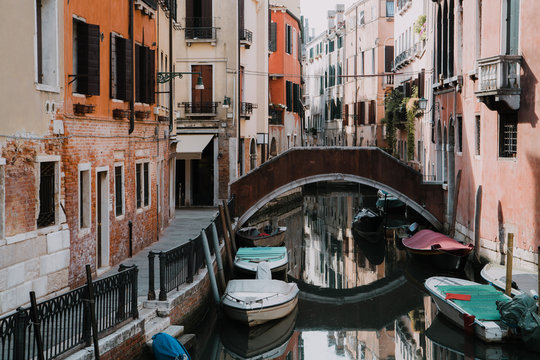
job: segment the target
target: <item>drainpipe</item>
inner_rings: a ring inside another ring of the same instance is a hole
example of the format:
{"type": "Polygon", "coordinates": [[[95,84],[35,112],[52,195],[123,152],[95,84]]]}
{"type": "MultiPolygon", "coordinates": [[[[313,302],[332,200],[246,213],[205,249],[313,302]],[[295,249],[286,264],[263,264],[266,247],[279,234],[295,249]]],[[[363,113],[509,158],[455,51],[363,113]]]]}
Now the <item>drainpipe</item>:
{"type": "Polygon", "coordinates": [[[238,144],[237,165],[238,167],[237,172],[239,178],[242,174],[241,173],[242,168],[241,165],[242,163],[241,154],[243,154],[241,146],[241,121],[240,117],[241,95],[240,72],[240,49],[239,30],[239,26],[240,8],[237,1],[235,1],[236,5],[236,30],[235,32],[237,48],[237,72],[236,76],[238,80],[237,93],[237,106],[235,110],[235,115],[238,121],[237,123],[238,131],[238,144]]]}
{"type": "MultiPolygon", "coordinates": [[[[173,58],[174,60],[173,53],[173,24],[172,13],[173,15],[172,7],[174,6],[172,2],[169,2],[169,72],[172,73],[173,71],[173,58]]],[[[173,91],[174,80],[172,77],[169,82],[169,136],[173,131],[174,120],[173,115],[173,96],[174,92],[173,91]]]]}
{"type": "MultiPolygon", "coordinates": [[[[131,91],[129,103],[130,113],[129,125],[129,129],[128,133],[131,134],[134,130],[134,83],[135,74],[132,75],[131,84],[131,91]]],[[[133,56],[134,51],[134,41],[133,18],[134,17],[133,10],[133,0],[129,0],[129,30],[130,46],[132,51],[133,56]]],[[[131,65],[132,74],[134,68],[134,56],[132,57],[131,65]]]]}

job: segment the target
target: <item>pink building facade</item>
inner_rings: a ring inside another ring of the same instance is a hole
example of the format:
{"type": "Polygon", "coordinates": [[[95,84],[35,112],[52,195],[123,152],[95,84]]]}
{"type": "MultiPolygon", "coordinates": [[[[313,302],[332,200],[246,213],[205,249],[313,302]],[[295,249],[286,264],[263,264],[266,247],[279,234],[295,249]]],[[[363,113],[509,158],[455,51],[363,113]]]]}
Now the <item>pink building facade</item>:
{"type": "Polygon", "coordinates": [[[509,236],[514,238],[514,267],[536,268],[540,231],[540,225],[537,220],[540,213],[540,151],[538,117],[537,73],[540,69],[537,46],[537,40],[540,27],[537,16],[540,12],[540,3],[533,0],[477,0],[473,1],[451,0],[440,0],[434,3],[435,50],[434,55],[435,75],[433,82],[434,113],[433,138],[436,147],[437,177],[448,191],[448,228],[456,237],[475,243],[479,255],[493,262],[504,262],[509,236]]]}

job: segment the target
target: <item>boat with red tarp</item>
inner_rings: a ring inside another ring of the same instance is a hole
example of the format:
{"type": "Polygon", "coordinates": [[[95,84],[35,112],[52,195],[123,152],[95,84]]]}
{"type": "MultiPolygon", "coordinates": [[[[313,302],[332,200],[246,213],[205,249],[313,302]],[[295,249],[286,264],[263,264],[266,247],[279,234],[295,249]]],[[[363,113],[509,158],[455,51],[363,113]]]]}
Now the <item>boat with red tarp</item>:
{"type": "Polygon", "coordinates": [[[460,270],[464,265],[468,255],[475,247],[471,244],[463,244],[445,235],[428,229],[423,229],[409,238],[402,239],[402,242],[411,256],[417,260],[430,262],[435,266],[444,270],[460,270]]]}

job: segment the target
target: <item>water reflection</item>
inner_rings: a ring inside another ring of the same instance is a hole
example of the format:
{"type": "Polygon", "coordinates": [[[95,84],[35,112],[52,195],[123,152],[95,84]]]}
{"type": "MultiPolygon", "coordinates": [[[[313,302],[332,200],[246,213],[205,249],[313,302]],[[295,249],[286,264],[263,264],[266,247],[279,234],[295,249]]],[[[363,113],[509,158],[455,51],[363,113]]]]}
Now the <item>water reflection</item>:
{"type": "MultiPolygon", "coordinates": [[[[221,319],[213,341],[217,344],[211,353],[205,350],[213,346],[199,345],[203,350],[197,359],[407,359],[533,359],[537,356],[499,346],[487,345],[480,342],[466,343],[460,329],[440,321],[435,306],[423,288],[424,280],[438,272],[410,262],[393,229],[381,232],[381,241],[371,243],[355,237],[351,229],[352,221],[356,212],[363,207],[374,207],[377,198],[375,189],[349,184],[304,187],[301,192],[289,194],[285,201],[263,209],[250,220],[250,226],[268,222],[288,227],[286,243],[289,254],[289,280],[297,282],[301,291],[297,311],[285,319],[251,329],[225,319],[221,319]]],[[[409,210],[399,219],[404,223],[419,219],[409,210]]]]}

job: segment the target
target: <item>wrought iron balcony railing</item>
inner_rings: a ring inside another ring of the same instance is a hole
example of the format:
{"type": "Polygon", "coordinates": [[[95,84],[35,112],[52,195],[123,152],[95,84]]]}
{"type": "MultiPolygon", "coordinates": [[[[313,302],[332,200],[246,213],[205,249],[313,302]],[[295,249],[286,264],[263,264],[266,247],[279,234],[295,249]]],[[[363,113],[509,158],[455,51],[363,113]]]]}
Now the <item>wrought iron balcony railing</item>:
{"type": "Polygon", "coordinates": [[[252,114],[253,110],[254,109],[258,108],[258,105],[256,104],[246,102],[242,102],[240,108],[240,115],[244,116],[248,116],[252,114]]]}
{"type": "Polygon", "coordinates": [[[491,109],[493,110],[498,108],[497,103],[503,101],[511,110],[518,110],[520,106],[521,85],[520,81],[521,65],[522,57],[518,55],[498,55],[478,60],[478,87],[475,95],[491,109]]]}
{"type": "Polygon", "coordinates": [[[241,43],[242,44],[246,46],[246,48],[249,48],[249,44],[250,46],[252,44],[253,34],[250,30],[244,29],[240,29],[239,32],[239,39],[241,43]]]}
{"type": "Polygon", "coordinates": [[[283,111],[270,107],[269,108],[269,117],[270,117],[269,121],[270,125],[283,125],[283,111]]]}
{"type": "Polygon", "coordinates": [[[185,18],[185,36],[186,40],[208,40],[212,41],[216,39],[217,28],[213,26],[213,18],[204,17],[204,18],[197,17],[193,18],[185,18]]]}
{"type": "Polygon", "coordinates": [[[218,102],[184,102],[181,104],[184,108],[185,114],[188,116],[206,116],[210,115],[215,116],[217,113],[218,102]]]}

